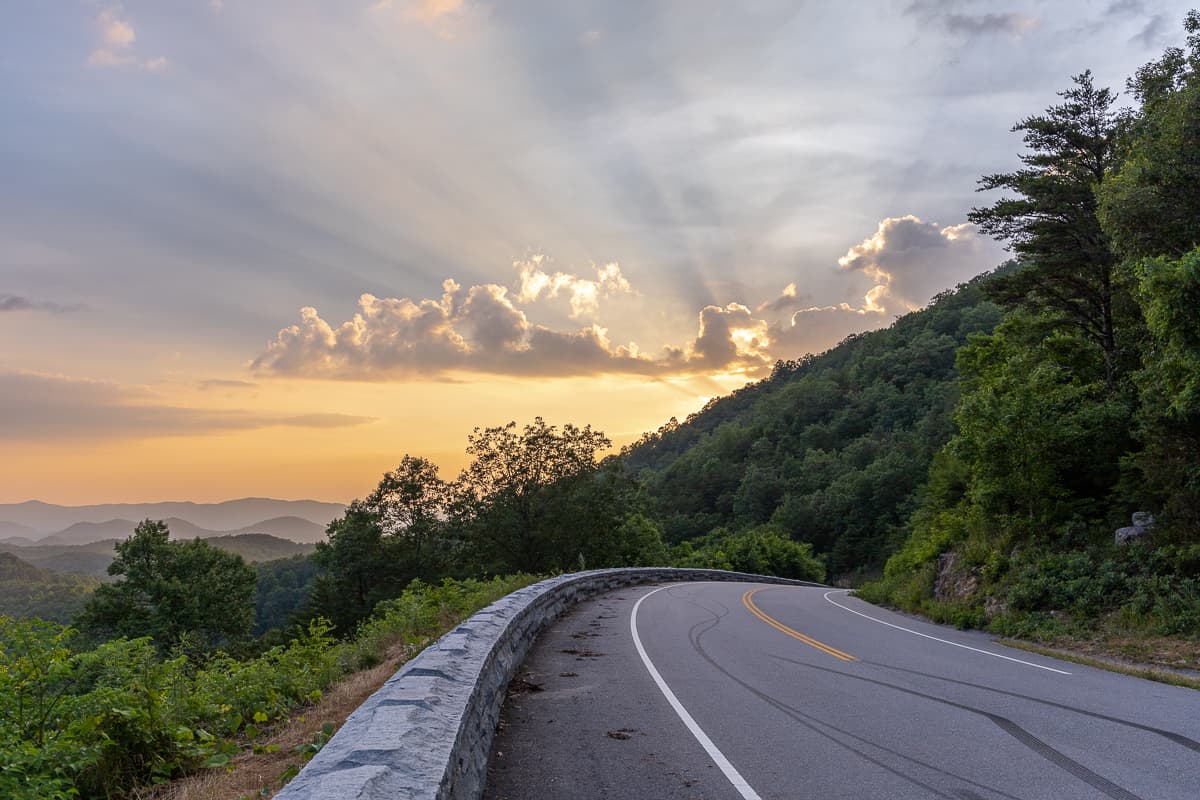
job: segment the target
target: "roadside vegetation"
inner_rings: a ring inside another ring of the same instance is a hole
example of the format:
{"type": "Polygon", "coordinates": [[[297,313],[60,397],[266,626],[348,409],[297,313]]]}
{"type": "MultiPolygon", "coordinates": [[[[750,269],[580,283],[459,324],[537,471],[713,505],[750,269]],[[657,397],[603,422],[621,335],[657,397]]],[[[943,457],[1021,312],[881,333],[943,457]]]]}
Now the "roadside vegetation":
{"type": "Polygon", "coordinates": [[[1200,666],[1200,285],[1200,134],[1200,15],[1193,11],[1186,20],[1187,48],[1171,48],[1127,82],[1136,107],[1124,110],[1085,73],[1044,113],[1018,122],[1026,147],[1021,170],[983,178],[982,186],[1012,193],[971,216],[984,230],[1011,244],[1021,267],[990,284],[989,294],[1008,311],[993,333],[974,336],[956,355],[962,394],[954,414],[956,433],[933,461],[904,545],[888,561],[881,580],[861,588],[860,595],[954,623],[1047,642],[1084,641],[1118,654],[1140,638],[1172,635],[1192,644],[1176,666],[1200,666]],[[1157,521],[1124,544],[1114,543],[1114,529],[1128,525],[1137,511],[1152,512],[1157,521]]]}

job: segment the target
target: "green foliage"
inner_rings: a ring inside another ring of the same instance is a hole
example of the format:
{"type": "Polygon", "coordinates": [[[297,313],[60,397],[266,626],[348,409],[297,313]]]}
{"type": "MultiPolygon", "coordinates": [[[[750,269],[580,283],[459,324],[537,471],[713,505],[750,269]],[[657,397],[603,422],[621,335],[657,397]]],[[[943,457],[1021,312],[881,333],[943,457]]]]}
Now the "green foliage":
{"type": "MultiPolygon", "coordinates": [[[[396,643],[421,644],[485,605],[537,579],[528,575],[486,581],[444,582],[438,587],[415,583],[361,627],[356,638],[342,644],[332,639],[330,623],[316,619],[292,640],[251,659],[238,659],[219,653],[203,662],[182,654],[164,658],[149,638],[113,640],[87,650],[73,651],[74,630],[39,620],[18,621],[0,617],[0,796],[25,800],[132,797],[138,786],[160,782],[201,768],[225,766],[241,748],[257,748],[264,726],[285,718],[300,705],[318,700],[326,687],[362,663],[378,663],[396,643]]],[[[305,748],[308,756],[324,745],[332,731],[324,730],[305,748]]]]}
{"type": "Polygon", "coordinates": [[[999,632],[1047,635],[1048,619],[1055,620],[1054,632],[1060,632],[1072,624],[1086,626],[1103,617],[1113,618],[1120,627],[1166,635],[1200,633],[1200,546],[1155,546],[1139,543],[1116,552],[1078,551],[1049,552],[1027,560],[1014,575],[1005,592],[1010,614],[993,626],[999,632]]]}
{"type": "Polygon", "coordinates": [[[263,562],[254,565],[256,572],[255,627],[253,633],[260,636],[269,631],[287,627],[309,599],[318,568],[311,556],[300,555],[289,558],[263,562]]]}
{"type": "Polygon", "coordinates": [[[782,529],[771,524],[733,533],[720,528],[705,537],[682,543],[674,548],[675,566],[684,567],[729,570],[819,582],[825,579],[825,566],[813,553],[811,544],[791,540],[782,529]]]}
{"type": "Polygon", "coordinates": [[[991,336],[978,336],[960,350],[961,396],[955,415],[958,432],[941,457],[956,470],[932,471],[907,542],[889,563],[882,581],[864,588],[864,595],[937,616],[962,611],[965,620],[981,614],[989,597],[992,630],[1017,634],[1059,633],[1103,619],[1138,630],[1171,633],[1197,631],[1196,571],[1182,554],[1200,540],[1200,252],[1200,195],[1195,191],[1200,175],[1200,15],[1192,11],[1186,23],[1189,51],[1173,48],[1141,70],[1129,85],[1142,107],[1115,120],[1107,111],[1111,99],[1082,76],[1065,104],[1020,124],[1031,150],[1021,172],[984,179],[984,185],[1014,188],[1024,196],[972,215],[986,230],[1010,242],[1029,263],[1011,279],[998,283],[999,295],[1017,286],[1015,309],[991,336]],[[1137,508],[1155,510],[1161,524],[1151,543],[1113,550],[1111,534],[1137,508]],[[935,601],[935,582],[952,562],[971,572],[972,597],[935,601]],[[1101,322],[1110,323],[1114,338],[1105,344],[1101,322]]]}
{"type": "Polygon", "coordinates": [[[1146,447],[1129,460],[1145,478],[1141,494],[1156,503],[1169,532],[1180,540],[1200,542],[1200,357],[1200,247],[1175,260],[1162,257],[1137,261],[1138,297],[1145,310],[1151,341],[1144,367],[1135,378],[1142,406],[1138,416],[1139,434],[1146,447]]]}
{"type": "Polygon", "coordinates": [[[162,653],[184,642],[200,651],[209,651],[245,639],[253,625],[255,573],[239,556],[213,548],[200,539],[184,542],[170,541],[166,523],[147,520],[139,524],[130,538],[116,545],[116,557],[107,570],[110,575],[121,577],[117,582],[98,587],[76,623],[93,640],[127,637],[151,636],[162,653]]]}
{"type": "Polygon", "coordinates": [[[1164,255],[1177,258],[1200,244],[1200,112],[1200,13],[1191,10],[1183,24],[1188,35],[1188,49],[1168,48],[1162,58],[1143,67],[1127,84],[1132,94],[1140,101],[1141,109],[1127,116],[1122,163],[1108,176],[1100,190],[1100,213],[1105,232],[1112,238],[1117,252],[1128,259],[1164,255]]]}

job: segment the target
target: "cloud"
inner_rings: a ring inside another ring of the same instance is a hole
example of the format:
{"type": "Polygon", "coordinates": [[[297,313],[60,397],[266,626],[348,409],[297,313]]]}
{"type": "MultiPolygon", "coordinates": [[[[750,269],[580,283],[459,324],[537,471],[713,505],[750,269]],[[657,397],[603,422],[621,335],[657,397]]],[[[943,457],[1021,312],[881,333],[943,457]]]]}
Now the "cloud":
{"type": "Polygon", "coordinates": [[[778,297],[760,304],[756,309],[759,313],[768,312],[778,313],[793,312],[812,305],[812,296],[808,294],[799,294],[796,283],[792,282],[785,286],[778,297]]]}
{"type": "Polygon", "coordinates": [[[539,255],[514,263],[519,275],[515,292],[494,283],[465,288],[449,278],[439,299],[383,298],[363,293],[355,316],[335,326],[321,317],[316,307],[301,308],[299,322],[281,329],[249,366],[261,375],[289,375],[327,379],[378,380],[440,377],[456,372],[558,377],[612,373],[659,375],[729,372],[757,375],[777,359],[828,348],[848,334],[879,327],[893,317],[923,307],[934,295],[991,268],[1002,253],[969,223],[943,226],[909,215],[882,219],[874,233],[852,247],[838,260],[835,274],[866,279],[858,306],[845,302],[818,306],[792,282],[779,295],[752,308],[739,303],[707,304],[697,314],[698,333],[689,343],[662,347],[658,356],[649,356],[635,343],[614,346],[607,329],[595,323],[575,330],[559,330],[531,322],[523,306],[565,295],[574,318],[596,314],[599,299],[633,290],[615,262],[598,269],[595,281],[545,269],[548,260],[539,255]]]}
{"type": "Polygon", "coordinates": [[[135,30],[129,20],[120,18],[119,9],[111,8],[103,11],[97,16],[96,25],[99,31],[100,41],[89,55],[88,64],[99,67],[109,67],[132,66],[151,72],[161,72],[169,65],[165,56],[143,59],[133,54],[133,46],[137,38],[135,30]]]}
{"type": "Polygon", "coordinates": [[[519,283],[516,296],[519,301],[530,304],[544,298],[553,298],[563,295],[569,299],[571,317],[595,316],[599,307],[599,300],[618,294],[633,294],[632,287],[622,274],[619,264],[612,262],[596,269],[597,277],[594,281],[560,272],[550,274],[542,269],[547,260],[543,255],[538,254],[513,264],[519,273],[519,283]]]}
{"type": "Polygon", "coordinates": [[[732,303],[722,307],[711,305],[701,310],[699,316],[699,332],[695,340],[685,349],[669,351],[668,360],[693,368],[699,367],[711,371],[729,370],[730,366],[736,365],[740,371],[754,371],[756,367],[771,363],[770,349],[771,341],[768,323],[764,320],[754,318],[749,308],[740,304],[732,303]]]}
{"type": "Polygon", "coordinates": [[[947,226],[924,222],[915,215],[881,219],[875,233],[850,248],[838,261],[838,272],[865,275],[869,285],[857,306],[846,302],[824,306],[803,305],[795,284],[789,284],[778,297],[759,306],[759,312],[794,310],[787,322],[772,324],[768,332],[774,357],[790,358],[827,349],[851,334],[884,326],[894,317],[922,307],[935,295],[991,268],[1002,255],[995,243],[979,236],[971,223],[947,226]]]}
{"type": "Polygon", "coordinates": [[[1163,14],[1155,14],[1147,23],[1139,33],[1130,38],[1130,43],[1140,45],[1146,49],[1154,49],[1164,43],[1167,37],[1169,27],[1167,17],[1163,14]]]}
{"type": "Polygon", "coordinates": [[[55,313],[66,313],[84,310],[85,306],[81,304],[60,304],[52,302],[34,301],[24,297],[10,294],[0,294],[0,313],[22,311],[45,311],[55,313]]]}
{"type": "Polygon", "coordinates": [[[1035,29],[1040,22],[1037,18],[1014,13],[991,13],[982,15],[950,14],[945,17],[944,22],[949,31],[974,35],[1004,34],[1019,37],[1035,29]]]}
{"type": "MultiPolygon", "coordinates": [[[[613,345],[606,329],[596,324],[574,330],[558,330],[531,322],[517,302],[530,302],[547,295],[555,277],[547,274],[548,284],[526,277],[515,296],[505,288],[491,283],[465,289],[453,280],[444,281],[441,299],[380,298],[364,293],[353,318],[335,326],[321,318],[316,308],[303,307],[299,323],[282,329],[250,366],[256,373],[334,379],[379,380],[439,376],[453,371],[550,377],[615,373],[652,375],[687,374],[725,370],[753,372],[770,363],[766,351],[769,345],[768,323],[753,318],[748,308],[737,304],[705,307],[698,315],[698,335],[686,345],[664,348],[661,357],[643,355],[636,343],[613,345]]],[[[619,271],[602,268],[596,286],[621,284],[619,271]]]]}
{"type": "Polygon", "coordinates": [[[1145,3],[1141,0],[1115,0],[1106,7],[1105,16],[1125,16],[1141,14],[1145,11],[1145,3]]]}
{"type": "Polygon", "coordinates": [[[909,5],[907,12],[928,21],[936,22],[950,32],[974,36],[1005,34],[1015,37],[1021,37],[1035,29],[1041,23],[1038,18],[1014,12],[974,14],[963,13],[957,10],[962,6],[952,0],[917,0],[909,5]]]}
{"type": "Polygon", "coordinates": [[[0,372],[0,440],[59,439],[91,439],[117,437],[153,437],[199,435],[280,426],[310,428],[350,427],[372,422],[373,418],[341,414],[273,415],[236,410],[192,408],[166,403],[148,388],[29,372],[0,372]]]}
{"type": "Polygon", "coordinates": [[[991,241],[980,237],[974,225],[967,223],[944,227],[932,222],[925,222],[913,215],[883,218],[874,234],[851,248],[837,262],[842,271],[863,273],[873,284],[864,297],[863,310],[871,312],[902,313],[922,307],[936,294],[991,267],[999,254],[991,241]]]}

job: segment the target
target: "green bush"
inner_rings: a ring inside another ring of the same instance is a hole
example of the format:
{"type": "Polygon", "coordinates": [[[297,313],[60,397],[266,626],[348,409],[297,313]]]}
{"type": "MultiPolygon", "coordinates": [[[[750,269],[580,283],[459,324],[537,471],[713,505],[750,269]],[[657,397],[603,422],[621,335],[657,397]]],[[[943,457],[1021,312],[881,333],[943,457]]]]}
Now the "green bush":
{"type": "Polygon", "coordinates": [[[720,528],[700,539],[682,543],[674,549],[673,559],[676,566],[683,567],[730,570],[820,582],[825,578],[825,564],[813,555],[811,544],[794,541],[776,526],[770,524],[733,534],[720,528]]]}

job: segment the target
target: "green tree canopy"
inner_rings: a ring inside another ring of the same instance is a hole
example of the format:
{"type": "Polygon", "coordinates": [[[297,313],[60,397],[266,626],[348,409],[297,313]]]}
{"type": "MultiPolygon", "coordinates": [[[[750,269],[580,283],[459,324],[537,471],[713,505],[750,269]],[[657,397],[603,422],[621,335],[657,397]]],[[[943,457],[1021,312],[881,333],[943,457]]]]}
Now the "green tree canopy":
{"type": "Polygon", "coordinates": [[[1185,21],[1189,48],[1168,48],[1160,59],[1145,65],[1128,83],[1129,91],[1140,101],[1140,109],[1125,118],[1126,136],[1122,162],[1116,166],[1100,191],[1100,217],[1119,254],[1131,258],[1165,255],[1177,258],[1200,245],[1200,12],[1191,11],[1185,21]]]}
{"type": "Polygon", "coordinates": [[[249,634],[254,622],[255,571],[239,556],[219,550],[198,539],[182,542],[169,540],[168,526],[162,521],[145,520],[137,525],[132,536],[116,545],[116,555],[107,572],[119,578],[115,583],[99,586],[78,619],[78,626],[93,639],[151,636],[161,651],[180,645],[207,651],[241,640],[249,634]]]}
{"type": "Polygon", "coordinates": [[[1053,311],[1064,326],[1077,332],[1101,350],[1109,389],[1113,389],[1119,368],[1118,317],[1123,300],[1113,272],[1117,261],[1098,219],[1096,189],[1117,162],[1117,117],[1113,110],[1114,96],[1107,88],[1095,88],[1090,71],[1074,77],[1074,87],[1059,94],[1063,101],[1017,123],[1012,130],[1022,132],[1027,151],[1021,158],[1023,169],[981,177],[979,191],[1011,190],[1016,196],[1005,196],[986,208],[976,208],[967,216],[984,231],[1009,245],[1022,261],[1022,268],[990,285],[994,298],[1011,307],[1020,306],[1037,311],[1053,311]]]}
{"type": "Polygon", "coordinates": [[[456,518],[476,567],[485,574],[519,571],[536,573],[605,565],[614,559],[639,562],[641,556],[627,552],[628,547],[615,541],[622,533],[639,540],[647,534],[645,525],[634,519],[625,524],[625,517],[638,511],[636,482],[615,458],[600,465],[596,457],[612,443],[602,432],[567,423],[561,430],[540,418],[518,430],[516,423],[476,430],[468,437],[467,453],[474,458],[462,472],[456,484],[456,518]]]}

